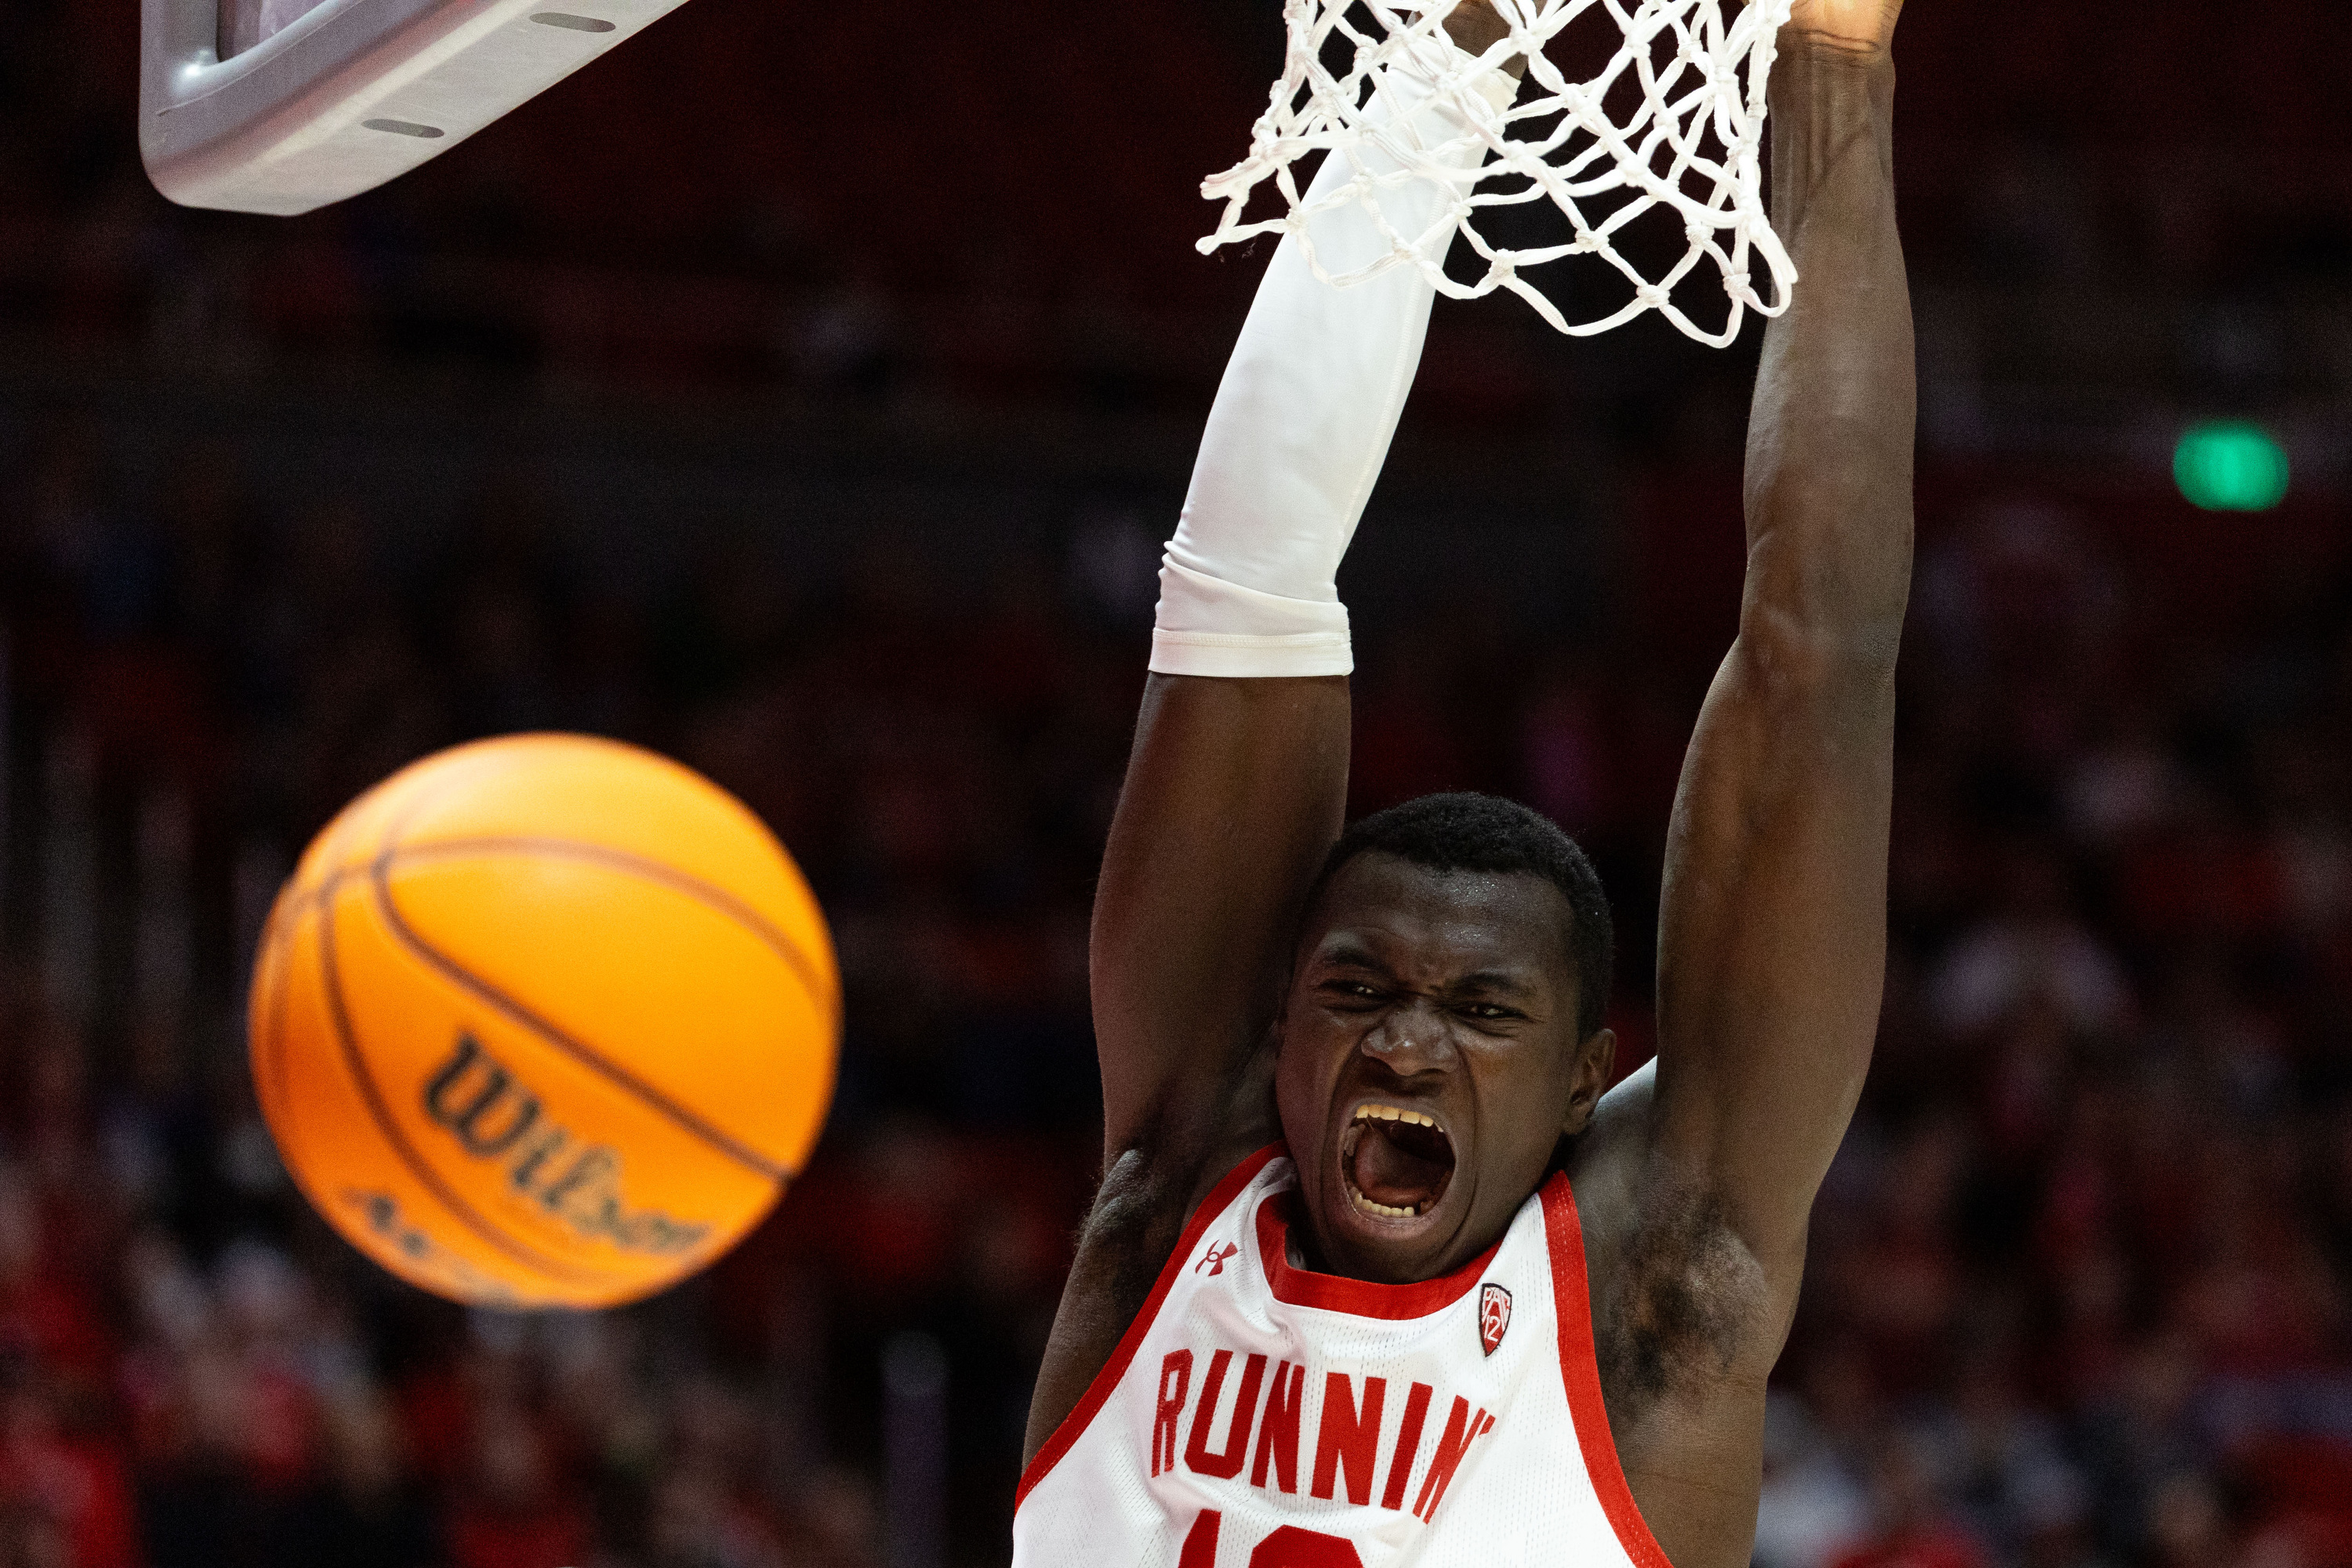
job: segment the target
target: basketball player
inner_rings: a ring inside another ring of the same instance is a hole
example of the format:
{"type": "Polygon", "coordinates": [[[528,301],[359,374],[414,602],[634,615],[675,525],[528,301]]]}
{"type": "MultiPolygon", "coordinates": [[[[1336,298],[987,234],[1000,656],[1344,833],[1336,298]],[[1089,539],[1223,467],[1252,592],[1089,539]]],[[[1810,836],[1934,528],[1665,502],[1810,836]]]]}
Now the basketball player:
{"type": "MultiPolygon", "coordinates": [[[[1345,291],[1315,283],[1290,241],[1275,254],[1209,419],[1188,503],[1165,560],[1150,682],[1099,886],[1091,971],[1106,1108],[1106,1172],[1061,1303],[1034,1399],[1014,1539],[1024,1568],[1341,1568],[1401,1563],[1737,1568],[1748,1561],[1758,1504],[1765,1388],[1797,1301],[1811,1204],[1857,1100],[1880,1007],[1895,662],[1911,551],[1912,331],[1891,186],[1892,36],[1902,0],[1798,0],[1770,80],[1774,220],[1802,277],[1792,309],[1768,327],[1747,456],[1747,579],[1738,637],[1704,702],[1672,815],[1660,923],[1657,1060],[1611,1091],[1610,914],[1589,863],[1559,828],[1525,808],[1479,796],[1433,796],[1341,828],[1349,742],[1349,626],[1332,582],[1416,368],[1433,292],[1410,267],[1345,291]]],[[[1334,273],[1381,255],[1384,244],[1353,211],[1317,219],[1316,242],[1334,273]]],[[[1490,13],[1448,24],[1472,50],[1497,36],[1490,13]]],[[[1433,189],[1418,215],[1390,214],[1401,233],[1443,212],[1433,189]]]]}

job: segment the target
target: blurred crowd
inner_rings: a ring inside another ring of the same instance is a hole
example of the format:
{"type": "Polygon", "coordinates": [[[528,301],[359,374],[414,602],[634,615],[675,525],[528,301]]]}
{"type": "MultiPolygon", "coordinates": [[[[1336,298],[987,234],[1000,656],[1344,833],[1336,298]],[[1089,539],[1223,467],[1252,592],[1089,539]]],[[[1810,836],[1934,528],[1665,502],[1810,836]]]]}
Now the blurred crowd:
{"type": "Polygon", "coordinates": [[[864,560],[821,596],[758,540],[720,535],[665,595],[627,599],[571,556],[535,499],[513,489],[486,498],[454,555],[402,573],[355,500],[271,519],[218,466],[194,456],[160,495],[126,494],[79,430],[53,430],[7,487],[0,561],[10,725],[5,908],[12,958],[0,1022],[0,1360],[24,1437],[22,1519],[66,1531],[27,1563],[365,1562],[559,1568],[583,1561],[726,1565],[869,1561],[877,1534],[886,1350],[909,1333],[951,1368],[952,1515],[974,1549],[1002,1544],[1033,1362],[1087,1181],[1095,1088],[1083,991],[1087,893],[1139,676],[1125,642],[1063,616],[1056,579],[1013,563],[971,617],[941,616],[930,562],[898,552],[864,560]],[[302,844],[348,797],[409,758],[466,735],[541,728],[589,729],[660,745],[738,791],[797,849],[835,923],[853,1018],[831,1138],[777,1218],[714,1273],[640,1313],[557,1325],[462,1319],[375,1278],[302,1211],[259,1124],[241,1062],[236,992],[265,904],[302,844]]]}

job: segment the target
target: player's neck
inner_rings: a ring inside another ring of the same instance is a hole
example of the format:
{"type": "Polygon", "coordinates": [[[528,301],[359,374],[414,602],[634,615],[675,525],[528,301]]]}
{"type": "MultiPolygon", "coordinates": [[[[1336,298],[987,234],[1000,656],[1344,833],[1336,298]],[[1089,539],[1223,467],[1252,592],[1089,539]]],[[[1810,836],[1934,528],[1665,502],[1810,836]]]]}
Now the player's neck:
{"type": "Polygon", "coordinates": [[[1446,1279],[1495,1247],[1510,1226],[1508,1218],[1493,1235],[1466,1237],[1429,1264],[1395,1273],[1353,1264],[1316,1230],[1315,1219],[1304,1203],[1291,1201],[1281,1237],[1286,1262],[1295,1270],[1378,1286],[1409,1286],[1446,1279]]]}

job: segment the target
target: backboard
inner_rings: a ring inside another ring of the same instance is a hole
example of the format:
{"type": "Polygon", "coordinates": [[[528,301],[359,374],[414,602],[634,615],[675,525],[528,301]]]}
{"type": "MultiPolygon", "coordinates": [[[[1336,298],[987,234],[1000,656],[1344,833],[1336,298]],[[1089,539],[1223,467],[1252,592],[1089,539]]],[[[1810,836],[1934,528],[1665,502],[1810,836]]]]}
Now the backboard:
{"type": "Polygon", "coordinates": [[[683,0],[143,0],[140,146],[150,176],[161,193],[182,205],[277,215],[302,213],[382,184],[452,146],[638,31],[683,0]]]}

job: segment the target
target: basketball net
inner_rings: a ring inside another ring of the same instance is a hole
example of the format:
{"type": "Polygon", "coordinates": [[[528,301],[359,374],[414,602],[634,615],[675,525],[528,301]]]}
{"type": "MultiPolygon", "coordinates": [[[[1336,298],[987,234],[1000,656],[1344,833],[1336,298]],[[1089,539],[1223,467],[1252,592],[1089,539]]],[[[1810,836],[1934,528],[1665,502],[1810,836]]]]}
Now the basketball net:
{"type": "Polygon", "coordinates": [[[1791,11],[1787,0],[1491,0],[1509,34],[1475,57],[1455,47],[1444,29],[1455,0],[1286,0],[1287,58],[1246,160],[1202,184],[1203,198],[1225,203],[1215,232],[1198,242],[1202,253],[1271,232],[1296,236],[1318,279],[1345,288],[1409,263],[1448,297],[1472,300],[1503,288],[1517,294],[1562,333],[1596,335],[1654,309],[1691,338],[1718,347],[1735,339],[1748,309],[1773,317],[1787,310],[1797,273],[1765,214],[1759,154],[1776,36],[1791,11]],[[1578,254],[1603,258],[1633,286],[1633,298],[1611,313],[1573,322],[1525,272],[1578,254]],[[1309,218],[1357,204],[1390,245],[1389,254],[1335,276],[1316,256],[1309,218]],[[1588,80],[1569,80],[1543,49],[1588,11],[1617,23],[1622,40],[1606,68],[1588,80]],[[1678,262],[1651,277],[1617,249],[1618,237],[1653,210],[1680,217],[1686,246],[1678,262]],[[1567,218],[1570,238],[1521,248],[1490,243],[1481,216],[1546,201],[1567,218]],[[1674,301],[1674,290],[1702,264],[1712,264],[1729,299],[1728,318],[1718,331],[1700,327],[1674,301]],[[1400,233],[1381,213],[1381,197],[1426,181],[1451,195],[1447,210],[1417,233],[1400,233]],[[1353,176],[1310,201],[1302,194],[1295,164],[1317,151],[1347,161],[1353,176]],[[1517,56],[1528,62],[1517,100],[1501,108],[1476,85],[1517,56]],[[1467,285],[1447,277],[1444,262],[1458,233],[1486,266],[1484,277],[1467,285]],[[1287,210],[1261,221],[1243,221],[1253,193],[1271,179],[1287,210]],[[1347,69],[1336,74],[1322,62],[1335,37],[1352,52],[1347,69]],[[1771,281],[1769,303],[1750,284],[1751,258],[1760,258],[1771,281]],[[1409,106],[1394,84],[1400,78],[1416,83],[1409,106]]]}

